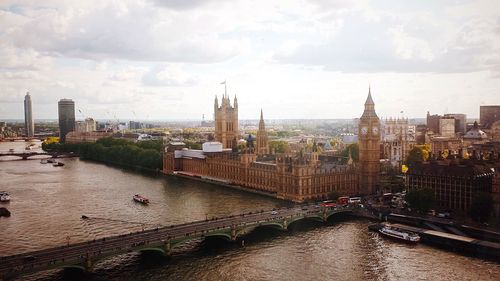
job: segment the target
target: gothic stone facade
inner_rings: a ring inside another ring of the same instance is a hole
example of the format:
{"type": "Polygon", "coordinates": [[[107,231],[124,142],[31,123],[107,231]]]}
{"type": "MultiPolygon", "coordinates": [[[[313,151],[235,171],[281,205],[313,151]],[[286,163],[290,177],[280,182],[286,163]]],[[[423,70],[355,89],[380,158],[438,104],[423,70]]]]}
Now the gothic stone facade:
{"type": "Polygon", "coordinates": [[[368,97],[365,103],[365,109],[359,121],[358,129],[359,133],[359,156],[361,179],[360,186],[362,194],[373,194],[376,190],[378,186],[380,178],[380,121],[375,111],[375,105],[371,96],[371,92],[369,91],[368,97]]]}
{"type": "Polygon", "coordinates": [[[392,118],[384,120],[383,124],[382,135],[383,157],[389,160],[392,166],[396,167],[400,167],[410,151],[416,144],[415,135],[416,127],[412,125],[409,125],[407,118],[392,118]]]}
{"type": "MultiPolygon", "coordinates": [[[[184,150],[180,147],[169,146],[164,155],[163,172],[167,174],[179,174],[216,182],[239,186],[261,191],[272,194],[278,198],[298,202],[323,199],[327,198],[334,194],[351,196],[352,195],[370,194],[374,192],[379,183],[380,159],[380,124],[379,119],[375,112],[373,99],[369,90],[363,115],[360,119],[359,127],[360,133],[359,144],[360,162],[358,167],[352,164],[342,165],[324,159],[320,160],[316,151],[305,154],[295,154],[265,155],[268,150],[267,136],[263,119],[262,112],[259,128],[257,152],[253,147],[241,152],[233,152],[234,150],[224,150],[217,152],[208,152],[189,150],[184,150]]],[[[228,97],[224,95],[220,108],[216,97],[215,104],[216,140],[222,143],[224,148],[230,148],[238,136],[237,103],[236,97],[232,108],[228,97]]]]}
{"type": "Polygon", "coordinates": [[[222,102],[219,108],[217,96],[215,98],[214,109],[215,131],[215,140],[222,143],[224,148],[231,148],[236,144],[239,137],[238,105],[237,99],[235,95],[234,101],[232,106],[229,98],[225,93],[222,98],[222,102]]]}
{"type": "Polygon", "coordinates": [[[359,174],[356,167],[347,165],[322,165],[317,159],[317,155],[310,154],[302,156],[278,155],[274,161],[259,161],[256,154],[252,152],[236,153],[228,152],[200,153],[198,157],[176,157],[174,151],[167,151],[164,156],[164,174],[178,173],[257,190],[272,194],[278,198],[291,201],[302,202],[309,200],[315,200],[326,199],[334,193],[341,195],[354,195],[359,193],[359,174]]]}

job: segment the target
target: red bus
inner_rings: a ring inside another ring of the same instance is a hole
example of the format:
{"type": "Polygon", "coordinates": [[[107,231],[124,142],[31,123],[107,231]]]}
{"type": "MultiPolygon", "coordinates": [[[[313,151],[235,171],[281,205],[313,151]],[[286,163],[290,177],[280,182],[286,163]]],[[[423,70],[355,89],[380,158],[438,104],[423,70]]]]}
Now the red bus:
{"type": "Polygon", "coordinates": [[[349,197],[343,196],[344,197],[340,197],[337,199],[337,203],[340,205],[347,205],[349,201],[349,197]]]}
{"type": "Polygon", "coordinates": [[[319,205],[322,207],[336,207],[337,205],[336,203],[332,202],[324,202],[319,205]]]}

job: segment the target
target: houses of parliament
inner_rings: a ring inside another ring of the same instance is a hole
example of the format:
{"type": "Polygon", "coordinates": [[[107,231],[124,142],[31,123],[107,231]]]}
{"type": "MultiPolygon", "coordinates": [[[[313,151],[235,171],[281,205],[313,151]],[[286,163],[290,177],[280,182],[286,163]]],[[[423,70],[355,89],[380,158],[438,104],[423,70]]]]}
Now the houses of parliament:
{"type": "Polygon", "coordinates": [[[375,111],[375,106],[369,90],[362,115],[359,124],[359,161],[356,165],[351,161],[343,165],[331,156],[318,153],[315,144],[309,152],[282,153],[278,154],[270,152],[263,114],[261,110],[259,126],[255,142],[249,137],[246,148],[238,149],[237,143],[240,138],[238,124],[238,104],[235,96],[232,106],[228,95],[224,93],[220,106],[216,96],[214,107],[215,129],[215,142],[204,142],[202,151],[183,148],[182,143],[173,143],[167,146],[163,159],[163,173],[168,174],[174,174],[256,191],[289,201],[302,202],[309,200],[319,200],[328,198],[334,194],[344,196],[371,194],[375,192],[379,184],[380,121],[375,111]]]}

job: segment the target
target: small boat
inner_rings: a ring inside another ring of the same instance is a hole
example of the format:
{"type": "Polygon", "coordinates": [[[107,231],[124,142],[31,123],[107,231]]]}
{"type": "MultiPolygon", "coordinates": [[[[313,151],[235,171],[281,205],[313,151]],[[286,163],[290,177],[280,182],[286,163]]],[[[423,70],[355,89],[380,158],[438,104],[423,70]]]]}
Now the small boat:
{"type": "Polygon", "coordinates": [[[48,160],[47,159],[43,159],[39,162],[42,164],[47,164],[48,162],[48,160]]]}
{"type": "Polygon", "coordinates": [[[133,200],[140,203],[145,204],[149,204],[149,199],[146,198],[138,194],[136,194],[133,196],[133,200]]]}
{"type": "Polygon", "coordinates": [[[411,232],[402,230],[397,228],[386,225],[385,225],[378,230],[382,235],[407,242],[414,243],[418,243],[420,240],[420,236],[416,233],[411,232]]]}
{"type": "Polygon", "coordinates": [[[52,159],[47,159],[47,163],[56,163],[56,160],[52,159]]]}
{"type": "Polygon", "coordinates": [[[31,146],[27,146],[26,148],[25,146],[25,150],[31,150],[32,149],[31,146]]]}
{"type": "Polygon", "coordinates": [[[14,150],[15,149],[11,148],[10,147],[9,152],[14,152],[14,150]]]}
{"type": "Polygon", "coordinates": [[[0,202],[6,202],[10,201],[10,197],[9,193],[8,193],[5,191],[0,191],[0,202]]]}
{"type": "Polygon", "coordinates": [[[60,162],[57,162],[52,165],[55,167],[64,166],[64,163],[60,162]]]}

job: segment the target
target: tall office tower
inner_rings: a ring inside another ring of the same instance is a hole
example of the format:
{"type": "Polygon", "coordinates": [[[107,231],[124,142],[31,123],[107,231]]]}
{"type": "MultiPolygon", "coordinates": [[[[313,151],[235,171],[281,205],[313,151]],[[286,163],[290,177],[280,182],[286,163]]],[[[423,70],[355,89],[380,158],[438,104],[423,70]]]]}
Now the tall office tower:
{"type": "Polygon", "coordinates": [[[380,121],[375,111],[375,105],[371,96],[371,92],[370,89],[365,104],[365,108],[359,122],[358,135],[359,133],[359,148],[360,180],[360,194],[373,194],[376,190],[376,188],[379,184],[380,162],[380,121]]]}
{"type": "Polygon", "coordinates": [[[32,113],[32,103],[30,94],[27,91],[24,101],[24,106],[25,126],[25,130],[27,137],[33,137],[34,135],[34,125],[32,113]]]}
{"type": "Polygon", "coordinates": [[[61,99],[58,103],[59,128],[60,132],[60,142],[64,143],[66,138],[66,134],[70,132],[75,130],[75,106],[74,102],[70,99],[61,99]]]}

